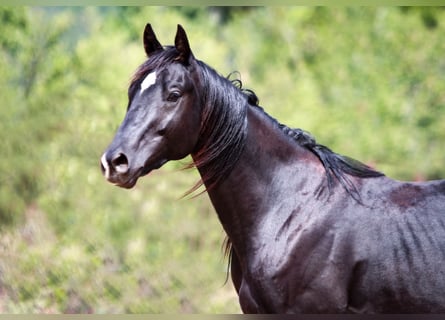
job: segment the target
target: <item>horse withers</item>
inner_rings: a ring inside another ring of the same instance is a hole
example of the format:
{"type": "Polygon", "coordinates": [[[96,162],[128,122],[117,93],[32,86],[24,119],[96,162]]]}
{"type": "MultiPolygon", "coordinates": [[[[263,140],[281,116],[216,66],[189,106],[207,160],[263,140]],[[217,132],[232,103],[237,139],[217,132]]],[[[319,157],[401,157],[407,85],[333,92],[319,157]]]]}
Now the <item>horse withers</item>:
{"type": "Polygon", "coordinates": [[[333,152],[328,148],[317,143],[310,134],[300,129],[292,129],[269,116],[258,104],[258,100],[253,91],[243,89],[239,81],[229,81],[193,55],[185,31],[178,25],[174,46],[162,47],[148,23],[144,31],[144,47],[148,58],[136,71],[128,91],[129,102],[127,112],[112,142],[101,158],[101,168],[108,181],[124,188],[132,188],[138,179],[171,160],[181,159],[190,154],[229,240],[231,275],[244,313],[434,313],[445,312],[445,180],[419,183],[395,181],[359,162],[333,152]]]}

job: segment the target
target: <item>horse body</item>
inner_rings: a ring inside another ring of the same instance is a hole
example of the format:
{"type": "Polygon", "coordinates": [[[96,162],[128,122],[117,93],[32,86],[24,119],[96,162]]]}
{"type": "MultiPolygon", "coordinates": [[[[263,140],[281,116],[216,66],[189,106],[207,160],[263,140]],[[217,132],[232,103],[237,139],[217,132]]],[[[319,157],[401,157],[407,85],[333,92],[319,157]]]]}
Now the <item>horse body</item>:
{"type": "Polygon", "coordinates": [[[167,161],[178,159],[191,154],[213,205],[231,243],[231,276],[239,297],[242,310],[247,313],[346,312],[445,312],[445,181],[417,183],[395,181],[358,162],[336,154],[315,142],[311,136],[299,129],[291,129],[279,123],[264,112],[251,92],[245,92],[193,57],[184,30],[179,26],[174,47],[163,49],[148,24],[144,32],[144,46],[149,59],[137,72],[129,91],[129,105],[127,114],[113,141],[101,159],[103,173],[109,181],[123,187],[133,188],[138,178],[161,166],[167,161]]]}
{"type": "Polygon", "coordinates": [[[240,302],[244,312],[411,312],[445,312],[445,297],[442,293],[445,286],[445,207],[445,182],[411,183],[398,182],[383,176],[371,179],[356,179],[360,194],[366,195],[360,205],[338,185],[339,192],[331,193],[326,189],[320,192],[325,182],[321,173],[325,170],[316,157],[303,148],[296,148],[293,142],[253,107],[248,114],[248,132],[246,146],[240,159],[232,172],[219,187],[208,191],[212,203],[233,245],[232,276],[240,297],[240,302]],[[253,141],[262,141],[261,146],[253,141]]]}

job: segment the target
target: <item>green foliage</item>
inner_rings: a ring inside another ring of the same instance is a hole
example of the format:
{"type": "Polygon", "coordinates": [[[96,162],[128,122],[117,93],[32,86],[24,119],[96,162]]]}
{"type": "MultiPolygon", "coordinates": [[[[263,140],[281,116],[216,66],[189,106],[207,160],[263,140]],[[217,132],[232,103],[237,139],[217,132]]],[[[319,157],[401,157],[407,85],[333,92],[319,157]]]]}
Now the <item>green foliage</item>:
{"type": "Polygon", "coordinates": [[[300,8],[291,10],[287,8],[259,9],[250,20],[242,14],[237,22],[225,29],[224,43],[236,43],[233,60],[241,68],[241,73],[246,83],[257,91],[263,105],[279,119],[286,119],[288,125],[301,127],[313,133],[320,143],[328,145],[336,151],[370,163],[394,178],[409,180],[414,179],[436,179],[444,176],[444,159],[440,147],[445,134],[444,119],[444,62],[442,58],[445,48],[442,39],[444,35],[444,25],[438,22],[433,29],[423,18],[425,11],[439,22],[445,10],[435,9],[406,11],[396,8],[379,7],[375,8],[352,7],[348,8],[300,8]],[[239,36],[233,37],[240,25],[243,31],[239,36]],[[242,65],[238,61],[251,61],[242,65]]]}
{"type": "Polygon", "coordinates": [[[144,59],[140,38],[145,22],[151,22],[162,44],[172,44],[176,25],[181,22],[187,31],[195,55],[225,75],[238,69],[245,87],[255,90],[267,112],[288,125],[305,129],[313,133],[319,142],[338,152],[372,164],[392,177],[400,179],[445,178],[444,157],[441,147],[445,138],[444,23],[445,10],[436,8],[323,8],[319,7],[223,8],[186,7],[46,8],[7,7],[0,10],[3,31],[0,35],[0,86],[2,93],[0,132],[2,139],[2,156],[0,160],[0,312],[93,312],[104,313],[127,312],[239,312],[236,294],[230,284],[224,285],[226,266],[221,249],[224,233],[206,196],[190,199],[178,199],[198,178],[197,172],[179,170],[189,159],[169,164],[140,181],[133,190],[118,189],[104,181],[99,168],[99,159],[122,119],[126,108],[126,91],[131,74],[144,59]]]}

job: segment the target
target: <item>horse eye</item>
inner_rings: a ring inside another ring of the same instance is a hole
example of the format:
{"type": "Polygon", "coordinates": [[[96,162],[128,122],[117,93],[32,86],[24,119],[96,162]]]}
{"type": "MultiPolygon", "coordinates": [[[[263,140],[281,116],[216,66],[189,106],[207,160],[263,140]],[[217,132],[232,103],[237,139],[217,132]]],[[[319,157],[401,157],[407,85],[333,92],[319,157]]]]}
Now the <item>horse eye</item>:
{"type": "Polygon", "coordinates": [[[179,91],[175,90],[176,91],[172,91],[169,95],[168,94],[167,101],[172,102],[176,102],[181,97],[181,93],[179,91]]]}

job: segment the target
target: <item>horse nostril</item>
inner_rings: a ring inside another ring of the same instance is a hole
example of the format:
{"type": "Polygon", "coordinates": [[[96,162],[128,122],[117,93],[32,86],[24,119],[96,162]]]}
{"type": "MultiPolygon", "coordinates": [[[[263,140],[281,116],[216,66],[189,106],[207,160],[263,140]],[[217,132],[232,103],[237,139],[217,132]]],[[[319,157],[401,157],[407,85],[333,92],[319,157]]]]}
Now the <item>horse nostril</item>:
{"type": "Polygon", "coordinates": [[[122,174],[127,172],[128,170],[128,160],[126,156],[124,154],[120,153],[111,161],[111,165],[117,173],[121,173],[122,174]]]}
{"type": "Polygon", "coordinates": [[[166,132],[166,129],[159,129],[161,130],[157,130],[159,131],[157,132],[159,136],[164,136],[166,132]]]}

